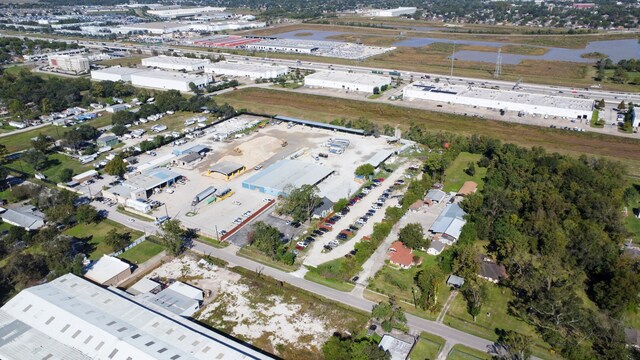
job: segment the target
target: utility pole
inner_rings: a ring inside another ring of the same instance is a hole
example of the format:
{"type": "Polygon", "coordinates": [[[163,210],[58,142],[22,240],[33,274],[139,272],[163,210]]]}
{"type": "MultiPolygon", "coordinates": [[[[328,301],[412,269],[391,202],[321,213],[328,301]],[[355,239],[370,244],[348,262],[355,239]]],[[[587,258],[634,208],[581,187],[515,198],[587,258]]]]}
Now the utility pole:
{"type": "Polygon", "coordinates": [[[498,79],[501,75],[502,65],[502,61],[501,48],[499,48],[497,57],[496,66],[493,76],[494,79],[498,79]]]}
{"type": "Polygon", "coordinates": [[[453,44],[453,48],[451,58],[451,65],[450,76],[452,79],[453,75],[454,63],[455,55],[455,51],[456,43],[454,40],[453,44]]]}
{"type": "Polygon", "coordinates": [[[168,218],[169,217],[167,208],[166,203],[164,205],[166,217],[168,218]]]}

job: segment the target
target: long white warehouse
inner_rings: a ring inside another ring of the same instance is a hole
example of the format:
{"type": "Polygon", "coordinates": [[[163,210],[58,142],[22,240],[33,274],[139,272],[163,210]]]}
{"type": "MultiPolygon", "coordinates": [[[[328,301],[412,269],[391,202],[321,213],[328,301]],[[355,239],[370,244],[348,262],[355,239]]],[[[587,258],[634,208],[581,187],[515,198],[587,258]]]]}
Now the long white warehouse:
{"type": "Polygon", "coordinates": [[[395,17],[403,15],[413,15],[417,11],[417,7],[400,7],[393,9],[376,9],[369,12],[370,16],[385,17],[395,17]]]}
{"type": "Polygon", "coordinates": [[[236,76],[241,77],[247,77],[252,79],[265,78],[275,78],[281,75],[285,75],[288,71],[288,67],[284,66],[276,66],[268,64],[258,63],[244,63],[222,62],[216,62],[218,63],[213,63],[205,68],[205,72],[210,73],[214,73],[218,75],[236,76]]]}
{"type": "Polygon", "coordinates": [[[148,10],[148,13],[162,18],[170,18],[185,17],[199,15],[210,12],[222,12],[227,8],[221,7],[212,7],[206,6],[208,7],[183,8],[173,9],[164,9],[148,10]]]}
{"type": "Polygon", "coordinates": [[[204,88],[210,81],[208,75],[202,75],[188,74],[177,72],[161,71],[158,70],[154,71],[145,71],[136,73],[131,75],[131,81],[134,86],[148,87],[152,88],[183,91],[191,91],[190,83],[192,83],[199,88],[204,88]]]}
{"type": "Polygon", "coordinates": [[[111,81],[115,82],[120,81],[131,82],[131,75],[137,73],[144,71],[143,69],[116,66],[98,70],[91,70],[91,80],[111,81]]]}
{"type": "Polygon", "coordinates": [[[69,360],[110,359],[114,360],[137,359],[145,360],[228,359],[248,360],[253,359],[274,359],[230,337],[221,335],[192,321],[174,313],[168,309],[142,297],[135,297],[114,287],[104,288],[72,274],[67,274],[50,282],[23,290],[5,304],[0,310],[0,332],[3,336],[0,342],[0,358],[4,360],[22,360],[63,359],[69,360]]]}
{"type": "Polygon", "coordinates": [[[142,59],[141,63],[144,66],[170,70],[179,70],[194,71],[203,70],[211,62],[207,59],[196,59],[184,57],[178,57],[161,55],[142,59]]]}
{"type": "Polygon", "coordinates": [[[409,100],[418,99],[473,106],[509,111],[522,112],[526,114],[535,114],[561,117],[590,119],[594,104],[592,100],[550,95],[535,94],[506,90],[498,90],[460,85],[453,85],[428,82],[415,82],[403,88],[403,100],[409,100]]]}
{"type": "Polygon", "coordinates": [[[353,91],[372,93],[376,87],[381,88],[382,86],[391,84],[391,78],[389,77],[375,75],[355,73],[328,71],[320,71],[305,77],[304,82],[305,86],[314,87],[321,87],[339,89],[353,91]]]}

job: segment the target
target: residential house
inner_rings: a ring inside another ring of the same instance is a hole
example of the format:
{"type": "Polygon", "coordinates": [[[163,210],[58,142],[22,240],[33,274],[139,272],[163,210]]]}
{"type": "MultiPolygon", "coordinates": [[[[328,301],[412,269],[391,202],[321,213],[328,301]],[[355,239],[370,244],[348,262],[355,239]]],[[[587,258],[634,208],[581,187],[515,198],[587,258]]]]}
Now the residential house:
{"type": "Polygon", "coordinates": [[[427,253],[430,255],[436,256],[440,254],[445,248],[446,244],[436,239],[436,240],[431,241],[430,247],[427,249],[427,253]]]}
{"type": "Polygon", "coordinates": [[[385,334],[381,339],[379,343],[379,347],[384,350],[389,352],[391,356],[391,360],[404,360],[408,359],[408,357],[416,341],[411,336],[405,336],[405,339],[401,339],[397,337],[390,334],[385,334]]]}
{"type": "Polygon", "coordinates": [[[24,206],[20,208],[6,209],[0,208],[0,217],[5,222],[11,225],[21,227],[29,231],[39,229],[45,225],[45,215],[41,212],[31,206],[24,206]]]}
{"type": "Polygon", "coordinates": [[[422,262],[422,258],[418,258],[414,260],[413,250],[404,245],[401,241],[395,241],[391,246],[388,251],[390,263],[394,265],[403,269],[408,269],[415,265],[420,265],[422,262]]]}
{"type": "Polygon", "coordinates": [[[446,198],[446,194],[444,191],[437,189],[432,189],[427,192],[427,193],[424,199],[424,202],[430,205],[434,203],[439,203],[445,200],[446,198]]]}
{"type": "Polygon", "coordinates": [[[493,259],[485,255],[479,255],[479,266],[478,277],[483,279],[495,283],[499,283],[500,279],[507,278],[506,270],[504,266],[496,263],[493,259]]]}
{"type": "Polygon", "coordinates": [[[96,140],[98,147],[112,147],[118,144],[119,140],[117,136],[113,135],[106,135],[101,137],[96,140]]]}
{"type": "Polygon", "coordinates": [[[425,203],[421,200],[416,200],[414,203],[409,206],[409,210],[413,212],[416,212],[420,210],[424,204],[425,203]]]}
{"type": "Polygon", "coordinates": [[[334,203],[329,199],[327,197],[323,197],[319,206],[318,206],[313,210],[312,217],[315,218],[323,218],[327,216],[331,213],[333,212],[333,207],[334,203]]]}

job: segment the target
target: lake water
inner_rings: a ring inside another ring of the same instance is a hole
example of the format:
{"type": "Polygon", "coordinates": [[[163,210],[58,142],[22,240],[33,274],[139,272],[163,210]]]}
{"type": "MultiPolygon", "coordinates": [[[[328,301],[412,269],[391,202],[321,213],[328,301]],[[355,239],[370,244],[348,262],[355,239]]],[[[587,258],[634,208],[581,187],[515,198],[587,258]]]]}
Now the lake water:
{"type": "MultiPolygon", "coordinates": [[[[608,55],[614,62],[624,59],[640,58],[640,44],[637,39],[625,39],[621,40],[615,40],[595,41],[588,43],[585,49],[573,49],[546,47],[548,51],[543,55],[528,55],[502,54],[502,64],[517,64],[526,59],[539,60],[591,63],[597,60],[582,58],[582,54],[598,52],[608,55]]],[[[273,35],[276,37],[289,39],[325,40],[338,41],[326,38],[332,36],[346,34],[345,32],[333,31],[299,30],[273,35]],[[311,36],[295,36],[301,33],[311,33],[311,36]]],[[[458,60],[486,62],[496,63],[497,52],[489,52],[462,50],[456,52],[454,56],[458,60]]],[[[454,40],[438,38],[406,38],[393,44],[393,46],[416,47],[423,47],[435,43],[453,43],[454,40]]],[[[456,45],[470,45],[496,47],[507,45],[520,45],[516,43],[509,43],[485,41],[457,40],[456,45]]]]}

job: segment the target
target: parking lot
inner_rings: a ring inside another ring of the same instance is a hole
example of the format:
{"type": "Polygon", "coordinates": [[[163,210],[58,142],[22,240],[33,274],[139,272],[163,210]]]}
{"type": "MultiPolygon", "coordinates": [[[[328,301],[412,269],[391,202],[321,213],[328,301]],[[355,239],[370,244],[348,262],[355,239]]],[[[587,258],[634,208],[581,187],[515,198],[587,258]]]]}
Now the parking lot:
{"type": "Polygon", "coordinates": [[[363,236],[369,236],[373,231],[373,225],[384,218],[386,209],[390,206],[397,206],[400,198],[400,191],[389,190],[395,182],[402,179],[406,169],[411,165],[405,162],[378,186],[373,186],[369,192],[361,200],[349,207],[350,211],[339,219],[332,225],[332,229],[322,235],[316,237],[316,239],[307,251],[303,263],[310,266],[317,266],[325,262],[342,257],[348,254],[353,250],[356,243],[362,240],[363,236]],[[352,238],[345,240],[339,240],[338,237],[342,230],[349,229],[352,224],[359,228],[352,238]],[[388,194],[382,206],[375,210],[371,211],[373,206],[381,200],[385,192],[388,194]],[[328,252],[324,245],[329,245],[334,248],[328,252]],[[359,221],[364,217],[367,221],[359,221]]]}

